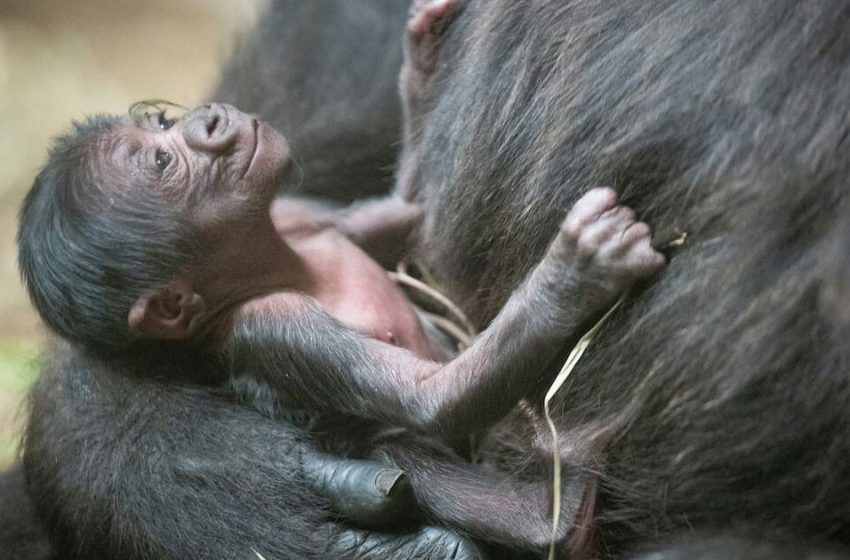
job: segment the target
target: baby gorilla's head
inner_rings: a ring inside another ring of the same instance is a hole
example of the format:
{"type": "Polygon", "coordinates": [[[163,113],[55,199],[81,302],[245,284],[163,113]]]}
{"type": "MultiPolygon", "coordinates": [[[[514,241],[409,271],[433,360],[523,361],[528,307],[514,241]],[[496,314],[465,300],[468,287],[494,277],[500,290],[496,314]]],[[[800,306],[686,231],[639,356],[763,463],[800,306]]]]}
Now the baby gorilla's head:
{"type": "Polygon", "coordinates": [[[163,110],[139,111],[152,105],[139,105],[126,116],[94,116],[74,125],[70,132],[56,139],[47,161],[26,198],[19,216],[18,245],[20,270],[32,301],[45,323],[59,335],[94,349],[111,350],[125,348],[132,340],[127,317],[137,299],[191,266],[207,253],[215,233],[245,217],[266,213],[288,162],[288,148],[283,138],[266,124],[229,106],[214,104],[196,108],[179,119],[169,119],[163,110]]]}

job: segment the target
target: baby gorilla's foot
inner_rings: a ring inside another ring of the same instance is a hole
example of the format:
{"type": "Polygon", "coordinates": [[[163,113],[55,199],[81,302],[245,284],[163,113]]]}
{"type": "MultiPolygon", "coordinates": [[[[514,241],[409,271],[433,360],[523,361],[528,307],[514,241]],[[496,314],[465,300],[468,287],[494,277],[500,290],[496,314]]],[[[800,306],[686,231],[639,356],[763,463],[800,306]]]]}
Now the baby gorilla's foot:
{"type": "Polygon", "coordinates": [[[628,289],[637,281],[648,278],[660,271],[666,265],[666,258],[650,246],[651,234],[648,224],[636,220],[634,210],[617,204],[617,194],[611,188],[598,188],[590,191],[577,202],[563,222],[558,235],[550,248],[547,259],[558,267],[565,282],[563,289],[572,297],[581,297],[581,307],[589,306],[595,310],[611,305],[617,297],[628,289]]]}

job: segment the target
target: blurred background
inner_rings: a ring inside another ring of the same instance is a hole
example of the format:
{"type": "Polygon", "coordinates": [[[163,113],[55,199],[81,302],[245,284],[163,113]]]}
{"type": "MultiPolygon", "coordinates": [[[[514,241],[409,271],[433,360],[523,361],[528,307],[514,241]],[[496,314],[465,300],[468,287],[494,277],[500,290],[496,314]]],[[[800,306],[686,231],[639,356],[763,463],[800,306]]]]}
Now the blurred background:
{"type": "Polygon", "coordinates": [[[45,335],[28,301],[16,270],[15,231],[18,208],[46,155],[50,139],[68,127],[71,120],[96,112],[123,113],[134,100],[160,98],[191,106],[203,100],[217,77],[217,71],[242,34],[248,33],[265,0],[0,0],[0,470],[14,459],[23,418],[21,403],[38,370],[38,355],[45,335]]]}

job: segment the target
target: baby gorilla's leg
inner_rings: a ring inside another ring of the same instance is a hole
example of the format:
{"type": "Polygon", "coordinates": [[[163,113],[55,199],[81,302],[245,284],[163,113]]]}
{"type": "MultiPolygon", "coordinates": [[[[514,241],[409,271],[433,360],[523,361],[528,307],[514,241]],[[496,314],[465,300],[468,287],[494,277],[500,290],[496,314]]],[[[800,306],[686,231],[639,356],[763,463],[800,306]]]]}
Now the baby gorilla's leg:
{"type": "MultiPolygon", "coordinates": [[[[374,454],[378,459],[395,464],[407,472],[413,492],[428,521],[458,529],[484,541],[508,546],[512,548],[542,552],[549,544],[552,537],[552,520],[549,514],[550,491],[545,484],[520,481],[507,473],[495,471],[487,465],[470,464],[443,449],[435,442],[409,434],[397,441],[381,444],[374,454]]],[[[576,477],[563,487],[562,496],[563,509],[556,540],[566,542],[574,528],[574,523],[586,494],[588,479],[576,477]]]]}

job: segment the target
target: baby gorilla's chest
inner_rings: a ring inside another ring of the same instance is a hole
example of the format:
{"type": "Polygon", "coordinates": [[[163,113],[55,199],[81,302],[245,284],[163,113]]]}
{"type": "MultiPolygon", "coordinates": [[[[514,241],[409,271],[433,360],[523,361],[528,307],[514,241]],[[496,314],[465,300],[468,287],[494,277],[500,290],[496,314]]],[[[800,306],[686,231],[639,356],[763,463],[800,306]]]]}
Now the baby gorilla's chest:
{"type": "Polygon", "coordinates": [[[406,348],[422,356],[429,357],[430,346],[414,306],[377,263],[342,235],[331,233],[312,239],[304,255],[313,273],[314,282],[310,294],[320,302],[327,312],[350,328],[384,342],[406,348]]]}

